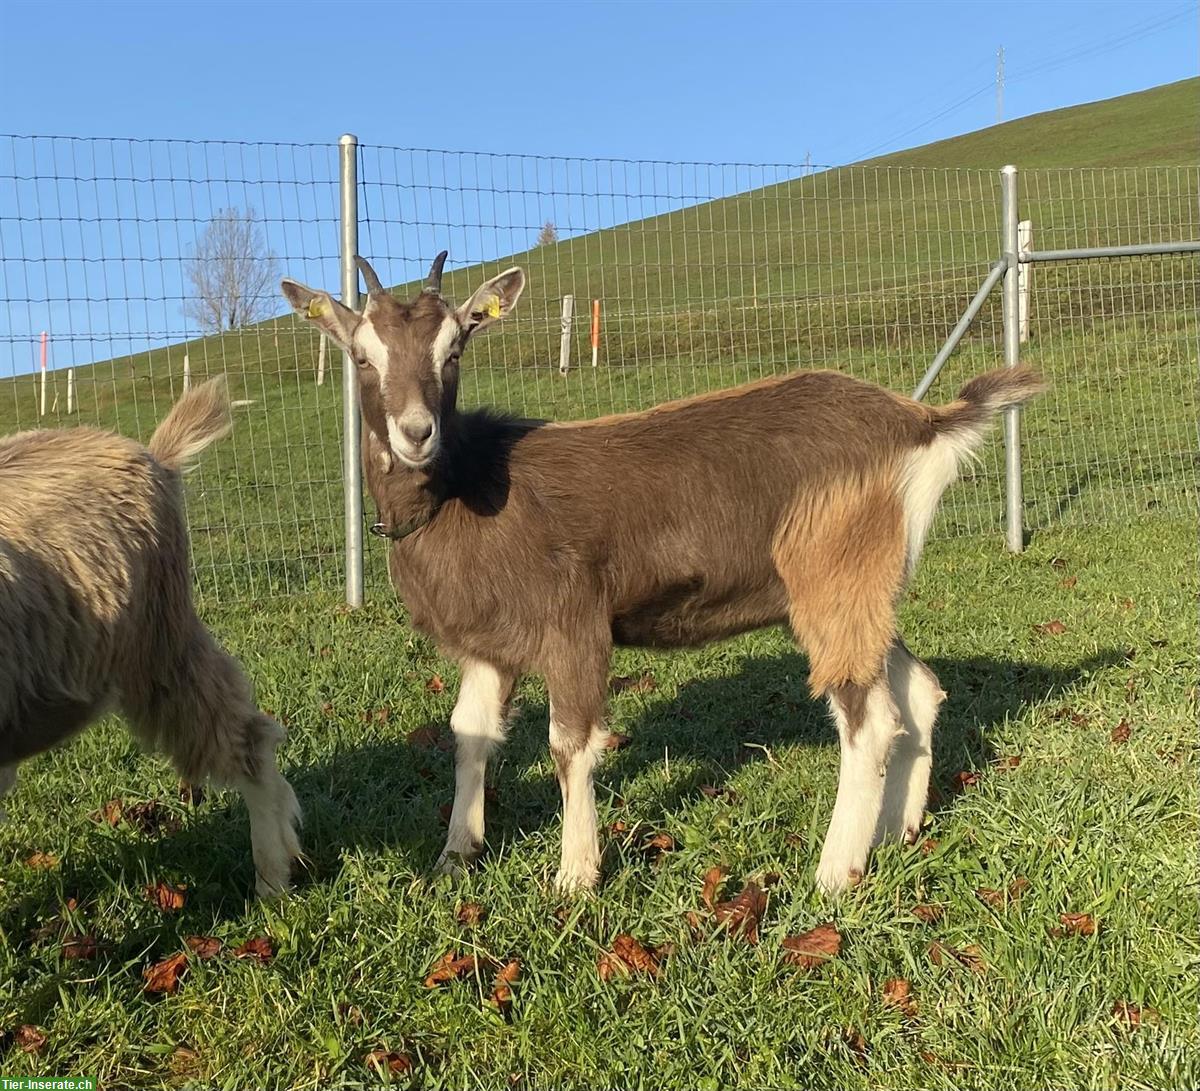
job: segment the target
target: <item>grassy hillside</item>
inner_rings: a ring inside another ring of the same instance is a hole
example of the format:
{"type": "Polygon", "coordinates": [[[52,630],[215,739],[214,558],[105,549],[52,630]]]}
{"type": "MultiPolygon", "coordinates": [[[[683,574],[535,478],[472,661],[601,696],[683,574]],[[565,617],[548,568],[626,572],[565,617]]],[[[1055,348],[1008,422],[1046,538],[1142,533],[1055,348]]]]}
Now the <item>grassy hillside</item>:
{"type": "MultiPolygon", "coordinates": [[[[905,390],[913,386],[999,251],[999,164],[1022,164],[1022,214],[1032,219],[1038,247],[1200,237],[1195,140],[1198,80],[1120,98],[1029,118],[862,165],[800,178],[581,236],[446,276],[446,294],[462,299],[483,277],[514,261],[527,267],[531,284],[515,316],[471,348],[462,399],[560,419],[620,410],[799,367],[832,366],[905,390]],[[574,326],[574,370],[565,380],[558,373],[560,299],[569,291],[583,316],[574,326]],[[587,300],[603,300],[602,367],[589,368],[587,300]],[[1101,163],[1105,170],[1023,169],[1101,163]],[[1193,165],[1149,169],[1162,161],[1193,165]]],[[[1055,390],[1026,417],[1032,526],[1158,510],[1189,511],[1195,397],[1190,364],[1196,333],[1197,259],[1184,257],[1035,270],[1029,359],[1047,372],[1055,390]]],[[[77,369],[81,418],[145,437],[178,392],[185,350],[195,375],[228,371],[238,394],[255,402],[242,412],[236,438],[209,457],[189,485],[198,575],[205,591],[259,594],[337,583],[340,545],[340,361],[334,353],[325,386],[314,385],[317,338],[288,315],[245,330],[77,369]]],[[[997,453],[993,446],[973,481],[952,491],[939,528],[942,534],[995,529],[998,520],[997,453]]],[[[931,396],[948,398],[962,378],[999,360],[999,296],[985,307],[967,343],[931,396]]],[[[0,432],[34,423],[34,379],[20,378],[0,392],[0,432]]],[[[387,255],[370,255],[386,280],[387,255]]]]}

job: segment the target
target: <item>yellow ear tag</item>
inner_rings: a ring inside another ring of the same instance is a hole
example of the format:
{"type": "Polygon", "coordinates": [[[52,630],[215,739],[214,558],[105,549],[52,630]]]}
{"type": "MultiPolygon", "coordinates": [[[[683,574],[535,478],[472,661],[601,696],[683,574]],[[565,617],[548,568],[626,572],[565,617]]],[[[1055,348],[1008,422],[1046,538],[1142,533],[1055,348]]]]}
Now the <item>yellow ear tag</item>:
{"type": "Polygon", "coordinates": [[[493,318],[499,318],[501,314],[501,304],[498,296],[492,296],[489,300],[485,307],[486,313],[493,318]]]}
{"type": "Polygon", "coordinates": [[[327,312],[327,308],[323,300],[319,297],[314,297],[308,305],[307,312],[307,318],[314,319],[321,317],[327,312]]]}

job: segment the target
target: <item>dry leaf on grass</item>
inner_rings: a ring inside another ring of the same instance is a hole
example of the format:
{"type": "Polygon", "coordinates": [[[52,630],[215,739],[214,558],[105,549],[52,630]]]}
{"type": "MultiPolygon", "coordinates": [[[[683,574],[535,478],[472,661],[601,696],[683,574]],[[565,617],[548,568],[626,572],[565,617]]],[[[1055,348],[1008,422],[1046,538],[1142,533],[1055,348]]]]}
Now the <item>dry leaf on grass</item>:
{"type": "Polygon", "coordinates": [[[185,938],[185,944],[198,959],[203,960],[211,959],[220,953],[222,949],[222,942],[214,937],[194,935],[185,938]]]}
{"type": "Polygon", "coordinates": [[[149,901],[164,912],[173,912],[182,908],[186,900],[186,884],[174,886],[164,881],[160,881],[145,887],[145,893],[149,901]]]}
{"type": "Polygon", "coordinates": [[[1010,771],[1016,768],[1021,764],[1022,758],[1018,755],[1011,755],[999,759],[994,762],[994,767],[997,771],[1004,772],[1010,771]]]}
{"type": "Polygon", "coordinates": [[[919,847],[922,855],[931,855],[939,848],[940,844],[938,840],[930,838],[926,838],[921,843],[919,847]]]}
{"type": "Polygon", "coordinates": [[[28,868],[43,870],[48,870],[56,868],[59,863],[59,858],[57,855],[40,851],[35,851],[25,860],[25,864],[28,868]]]}
{"type": "Polygon", "coordinates": [[[62,958],[67,959],[90,959],[96,956],[98,945],[95,937],[90,934],[75,934],[64,938],[62,945],[62,958]]]}
{"type": "Polygon", "coordinates": [[[1057,938],[1066,935],[1073,935],[1090,936],[1096,933],[1096,923],[1094,917],[1087,913],[1071,913],[1067,912],[1058,915],[1063,927],[1051,927],[1051,935],[1057,938]]]}
{"type": "Polygon", "coordinates": [[[911,986],[908,980],[901,978],[889,978],[884,983],[882,990],[882,996],[884,1005],[898,1010],[906,1017],[915,1017],[918,1013],[918,1005],[916,999],[911,993],[911,986]]]}
{"type": "Polygon", "coordinates": [[[37,1026],[26,1024],[18,1027],[14,1034],[14,1043],[25,1053],[39,1053],[47,1043],[48,1039],[46,1034],[37,1026]]]}
{"type": "Polygon", "coordinates": [[[728,873],[724,867],[718,865],[707,870],[703,878],[703,883],[700,897],[703,903],[711,910],[715,910],[715,898],[728,873]]]}
{"type": "Polygon", "coordinates": [[[911,913],[927,924],[933,924],[938,922],[943,916],[945,912],[945,907],[927,903],[923,903],[917,905],[912,908],[911,913]]]}
{"type": "Polygon", "coordinates": [[[607,732],[604,737],[603,744],[604,748],[611,750],[619,750],[628,746],[632,740],[631,736],[626,735],[615,732],[607,732]]]}
{"type": "Polygon", "coordinates": [[[180,976],[186,970],[188,957],[185,952],[181,952],[145,968],[143,974],[145,991],[152,994],[174,994],[177,990],[180,976]]]}
{"type": "Polygon", "coordinates": [[[475,955],[467,955],[459,956],[455,951],[448,951],[436,962],[424,982],[425,988],[435,988],[442,984],[455,980],[460,977],[474,972],[478,964],[475,955]]]}
{"type": "Polygon", "coordinates": [[[119,824],[123,811],[123,802],[118,799],[112,799],[103,804],[99,810],[91,813],[90,817],[93,821],[115,827],[119,824]]]}
{"type": "Polygon", "coordinates": [[[718,922],[725,924],[731,934],[740,935],[752,945],[758,944],[758,927],[766,909],[767,897],[756,882],[748,881],[738,895],[732,900],[719,903],[713,907],[714,914],[718,922]]]}
{"type": "Polygon", "coordinates": [[[652,673],[646,672],[638,676],[614,676],[610,682],[610,693],[615,694],[626,692],[646,693],[654,691],[657,687],[656,680],[652,673]]]}
{"type": "Polygon", "coordinates": [[[146,836],[155,836],[175,833],[181,828],[182,822],[178,815],[171,812],[160,800],[150,800],[121,806],[120,819],[146,836]]]}
{"type": "Polygon", "coordinates": [[[955,948],[935,940],[928,948],[929,956],[934,965],[939,966],[955,962],[977,973],[986,973],[986,964],[977,945],[972,944],[962,948],[955,948]]]}
{"type": "Polygon", "coordinates": [[[642,840],[641,849],[651,861],[658,862],[667,853],[674,851],[676,847],[675,839],[670,835],[660,831],[649,835],[642,840]]]}
{"type": "Polygon", "coordinates": [[[476,902],[464,902],[459,907],[456,913],[456,918],[460,924],[469,927],[476,927],[483,923],[488,914],[488,909],[476,902]]]}
{"type": "Polygon", "coordinates": [[[235,958],[244,959],[253,959],[264,964],[270,961],[274,954],[272,942],[269,936],[259,936],[246,941],[231,952],[235,958]]]}
{"type": "Polygon", "coordinates": [[[1131,726],[1127,719],[1123,718],[1116,726],[1112,728],[1110,735],[1110,739],[1113,744],[1123,744],[1129,741],[1131,734],[1131,726]]]}
{"type": "Polygon", "coordinates": [[[961,771],[955,775],[952,783],[953,791],[957,793],[978,785],[981,778],[980,774],[975,771],[961,771]]]}
{"type": "Polygon", "coordinates": [[[1010,883],[1008,890],[1009,897],[1011,901],[1017,901],[1025,892],[1029,890],[1031,885],[1029,879],[1022,877],[1018,877],[1010,883]]]}
{"type": "Polygon", "coordinates": [[[839,954],[842,938],[833,922],[826,922],[801,935],[785,938],[781,943],[786,952],[785,961],[792,965],[805,969],[813,969],[839,954]]]}
{"type": "Polygon", "coordinates": [[[1005,903],[1005,892],[991,888],[976,888],[975,895],[986,904],[994,908],[1002,908],[1005,903]]]}
{"type": "Polygon", "coordinates": [[[434,694],[441,694],[446,689],[445,684],[440,675],[435,674],[427,681],[425,686],[426,690],[434,694]]]}
{"type": "Polygon", "coordinates": [[[1112,1007],[1112,1014],[1115,1019],[1131,1027],[1136,1027],[1144,1023],[1149,1025],[1161,1023],[1161,1014],[1155,1009],[1151,1007],[1143,1007],[1124,1001],[1119,1001],[1112,1007]]]}
{"type": "Polygon", "coordinates": [[[670,951],[669,947],[659,947],[648,949],[629,934],[619,934],[613,941],[611,951],[602,953],[597,962],[597,970],[602,981],[607,981],[616,975],[627,976],[636,973],[644,974],[651,977],[657,977],[661,968],[661,961],[670,951]]]}
{"type": "Polygon", "coordinates": [[[412,1072],[415,1066],[415,1061],[409,1054],[380,1048],[372,1051],[365,1056],[364,1065],[381,1075],[398,1076],[406,1075],[412,1072]]]}
{"type": "Polygon", "coordinates": [[[453,749],[454,743],[443,731],[440,725],[433,723],[429,723],[411,732],[407,737],[408,744],[418,749],[430,749],[435,748],[443,752],[448,752],[453,749]]]}
{"type": "Polygon", "coordinates": [[[715,799],[722,799],[728,803],[733,804],[737,802],[739,797],[735,791],[726,787],[720,787],[712,785],[702,785],[699,790],[706,798],[715,799]]]}
{"type": "Polygon", "coordinates": [[[1066,626],[1060,619],[1053,619],[1051,620],[1034,626],[1034,631],[1041,635],[1047,635],[1056,636],[1061,635],[1066,632],[1066,626]]]}
{"type": "Polygon", "coordinates": [[[521,960],[513,959],[506,962],[497,973],[489,1000],[506,1016],[510,1013],[512,1002],[512,992],[510,986],[520,978],[521,960]]]}
{"type": "Polygon", "coordinates": [[[1060,580],[1060,587],[1070,590],[1076,586],[1078,579],[1076,575],[1071,575],[1060,580]]]}

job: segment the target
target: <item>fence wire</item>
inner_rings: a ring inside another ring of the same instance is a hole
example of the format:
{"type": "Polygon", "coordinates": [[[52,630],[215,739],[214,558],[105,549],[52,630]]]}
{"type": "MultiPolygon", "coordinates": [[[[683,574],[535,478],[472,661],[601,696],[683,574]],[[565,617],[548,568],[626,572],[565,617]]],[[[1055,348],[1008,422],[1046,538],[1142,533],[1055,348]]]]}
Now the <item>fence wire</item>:
{"type": "MultiPolygon", "coordinates": [[[[560,420],[620,411],[803,367],[831,367],[910,392],[1001,250],[998,171],[586,160],[362,146],[359,150],[360,247],[386,282],[413,293],[437,251],[450,250],[444,290],[461,300],[482,280],[513,263],[526,267],[530,284],[516,313],[473,344],[464,364],[462,400],[560,420]],[[567,373],[561,374],[563,296],[574,298],[567,373]],[[592,301],[601,308],[597,367],[592,367],[592,301]]],[[[341,359],[272,297],[266,319],[223,332],[206,331],[189,315],[195,262],[214,217],[231,208],[253,219],[257,258],[272,270],[333,291],[339,286],[337,146],[6,137],[0,139],[0,380],[0,430],[89,422],[145,439],[182,389],[186,359],[192,382],[226,371],[239,401],[234,436],[207,455],[187,487],[197,582],[203,595],[242,599],[340,586],[344,578],[341,501],[341,359]],[[47,407],[41,413],[41,331],[48,331],[47,407]]],[[[1194,512],[1197,257],[1185,256],[1037,265],[1031,273],[1030,339],[1021,351],[1051,379],[1051,394],[1025,417],[1026,499],[1031,527],[1194,512]]],[[[1021,216],[1032,221],[1034,249],[1193,239],[1200,233],[1200,170],[1189,167],[1020,172],[1021,216]]],[[[936,534],[998,532],[1003,512],[999,442],[946,498],[936,534]]],[[[966,378],[1001,361],[1001,306],[996,293],[929,395],[946,401],[966,378]]]]}

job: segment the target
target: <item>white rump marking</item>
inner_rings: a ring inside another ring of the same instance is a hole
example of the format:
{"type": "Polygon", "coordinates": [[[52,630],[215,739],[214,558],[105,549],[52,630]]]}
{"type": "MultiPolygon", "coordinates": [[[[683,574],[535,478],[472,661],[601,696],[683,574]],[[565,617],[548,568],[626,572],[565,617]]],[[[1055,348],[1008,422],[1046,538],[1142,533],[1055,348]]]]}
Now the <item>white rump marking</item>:
{"type": "Polygon", "coordinates": [[[900,473],[900,492],[907,530],[906,574],[911,575],[916,566],[939,502],[946,488],[956,480],[960,464],[972,457],[982,434],[975,431],[959,431],[941,434],[926,446],[911,450],[906,454],[900,473]]]}

